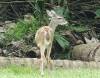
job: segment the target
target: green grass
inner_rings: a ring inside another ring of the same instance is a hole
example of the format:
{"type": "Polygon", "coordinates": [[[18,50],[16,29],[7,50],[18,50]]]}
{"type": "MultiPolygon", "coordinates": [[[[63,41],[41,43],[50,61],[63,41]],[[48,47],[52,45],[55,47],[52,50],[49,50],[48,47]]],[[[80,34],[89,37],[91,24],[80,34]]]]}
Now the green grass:
{"type": "MultiPolygon", "coordinates": [[[[45,76],[42,78],[100,78],[100,69],[88,69],[90,68],[86,69],[87,68],[81,69],[62,69],[64,68],[60,69],[62,68],[56,68],[58,69],[51,70],[51,71],[46,69],[45,72],[45,76]]],[[[24,67],[14,66],[9,66],[5,68],[0,68],[0,78],[41,78],[40,74],[39,69],[35,68],[24,67]]]]}

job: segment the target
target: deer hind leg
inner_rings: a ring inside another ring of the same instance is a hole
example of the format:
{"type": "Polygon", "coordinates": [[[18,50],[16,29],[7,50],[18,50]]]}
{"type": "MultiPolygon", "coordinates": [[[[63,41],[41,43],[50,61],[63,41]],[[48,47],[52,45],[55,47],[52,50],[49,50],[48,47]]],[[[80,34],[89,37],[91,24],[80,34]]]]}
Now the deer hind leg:
{"type": "Polygon", "coordinates": [[[42,77],[44,74],[44,66],[45,58],[44,54],[45,50],[45,47],[41,47],[40,49],[41,55],[41,59],[40,70],[42,77]]]}
{"type": "Polygon", "coordinates": [[[47,67],[51,69],[53,68],[53,61],[52,61],[50,56],[51,52],[52,44],[50,44],[47,48],[47,55],[46,53],[47,65],[48,63],[47,67]]]}

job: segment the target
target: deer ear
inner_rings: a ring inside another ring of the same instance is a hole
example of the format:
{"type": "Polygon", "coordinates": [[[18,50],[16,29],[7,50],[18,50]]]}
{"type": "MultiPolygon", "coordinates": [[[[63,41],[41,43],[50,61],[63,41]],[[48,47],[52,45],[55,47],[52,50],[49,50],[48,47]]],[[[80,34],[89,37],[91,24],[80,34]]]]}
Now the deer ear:
{"type": "Polygon", "coordinates": [[[96,40],[93,36],[91,40],[91,41],[95,41],[96,40]]]}
{"type": "Polygon", "coordinates": [[[55,16],[56,12],[55,14],[55,11],[51,10],[52,11],[47,10],[46,11],[48,15],[48,16],[52,17],[55,16]]]}
{"type": "Polygon", "coordinates": [[[95,42],[99,42],[99,40],[94,37],[92,37],[91,41],[95,42]]]}
{"type": "Polygon", "coordinates": [[[56,12],[53,10],[51,10],[51,13],[54,15],[56,15],[56,12]]]}
{"type": "Polygon", "coordinates": [[[90,43],[92,41],[87,38],[85,36],[84,38],[86,42],[86,43],[90,43]]]}
{"type": "Polygon", "coordinates": [[[46,11],[48,15],[48,16],[52,17],[53,16],[51,12],[52,11],[47,10],[46,11]]]}

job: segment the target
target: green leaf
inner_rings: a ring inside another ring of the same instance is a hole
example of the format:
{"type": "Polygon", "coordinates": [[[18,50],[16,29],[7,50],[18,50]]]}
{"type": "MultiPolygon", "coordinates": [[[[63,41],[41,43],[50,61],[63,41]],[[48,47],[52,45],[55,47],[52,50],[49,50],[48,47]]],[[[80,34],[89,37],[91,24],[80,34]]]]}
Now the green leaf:
{"type": "Polygon", "coordinates": [[[100,9],[97,9],[95,13],[96,13],[96,17],[100,17],[100,9]]]}
{"type": "Polygon", "coordinates": [[[60,46],[64,49],[68,47],[69,46],[69,42],[62,36],[58,34],[55,34],[55,39],[60,46]]]}
{"type": "Polygon", "coordinates": [[[58,14],[62,16],[63,16],[63,12],[64,8],[62,7],[54,7],[54,9],[56,12],[58,14]]]}
{"type": "Polygon", "coordinates": [[[83,32],[88,30],[89,28],[83,25],[78,25],[72,24],[66,27],[68,28],[66,29],[78,32],[83,32]]]}
{"type": "Polygon", "coordinates": [[[33,33],[34,34],[39,27],[38,23],[39,24],[38,22],[34,17],[33,15],[31,23],[27,22],[23,20],[19,20],[16,24],[16,26],[12,29],[8,29],[6,33],[5,32],[6,38],[6,39],[11,41],[12,40],[19,40],[23,38],[30,33],[33,33]]]}

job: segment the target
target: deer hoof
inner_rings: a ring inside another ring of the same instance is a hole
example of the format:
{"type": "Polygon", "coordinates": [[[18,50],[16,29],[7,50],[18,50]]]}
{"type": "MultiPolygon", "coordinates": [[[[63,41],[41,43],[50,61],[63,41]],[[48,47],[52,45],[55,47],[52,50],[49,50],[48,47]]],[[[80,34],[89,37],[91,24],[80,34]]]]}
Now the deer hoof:
{"type": "Polygon", "coordinates": [[[43,71],[41,74],[42,78],[44,75],[43,71]]]}

